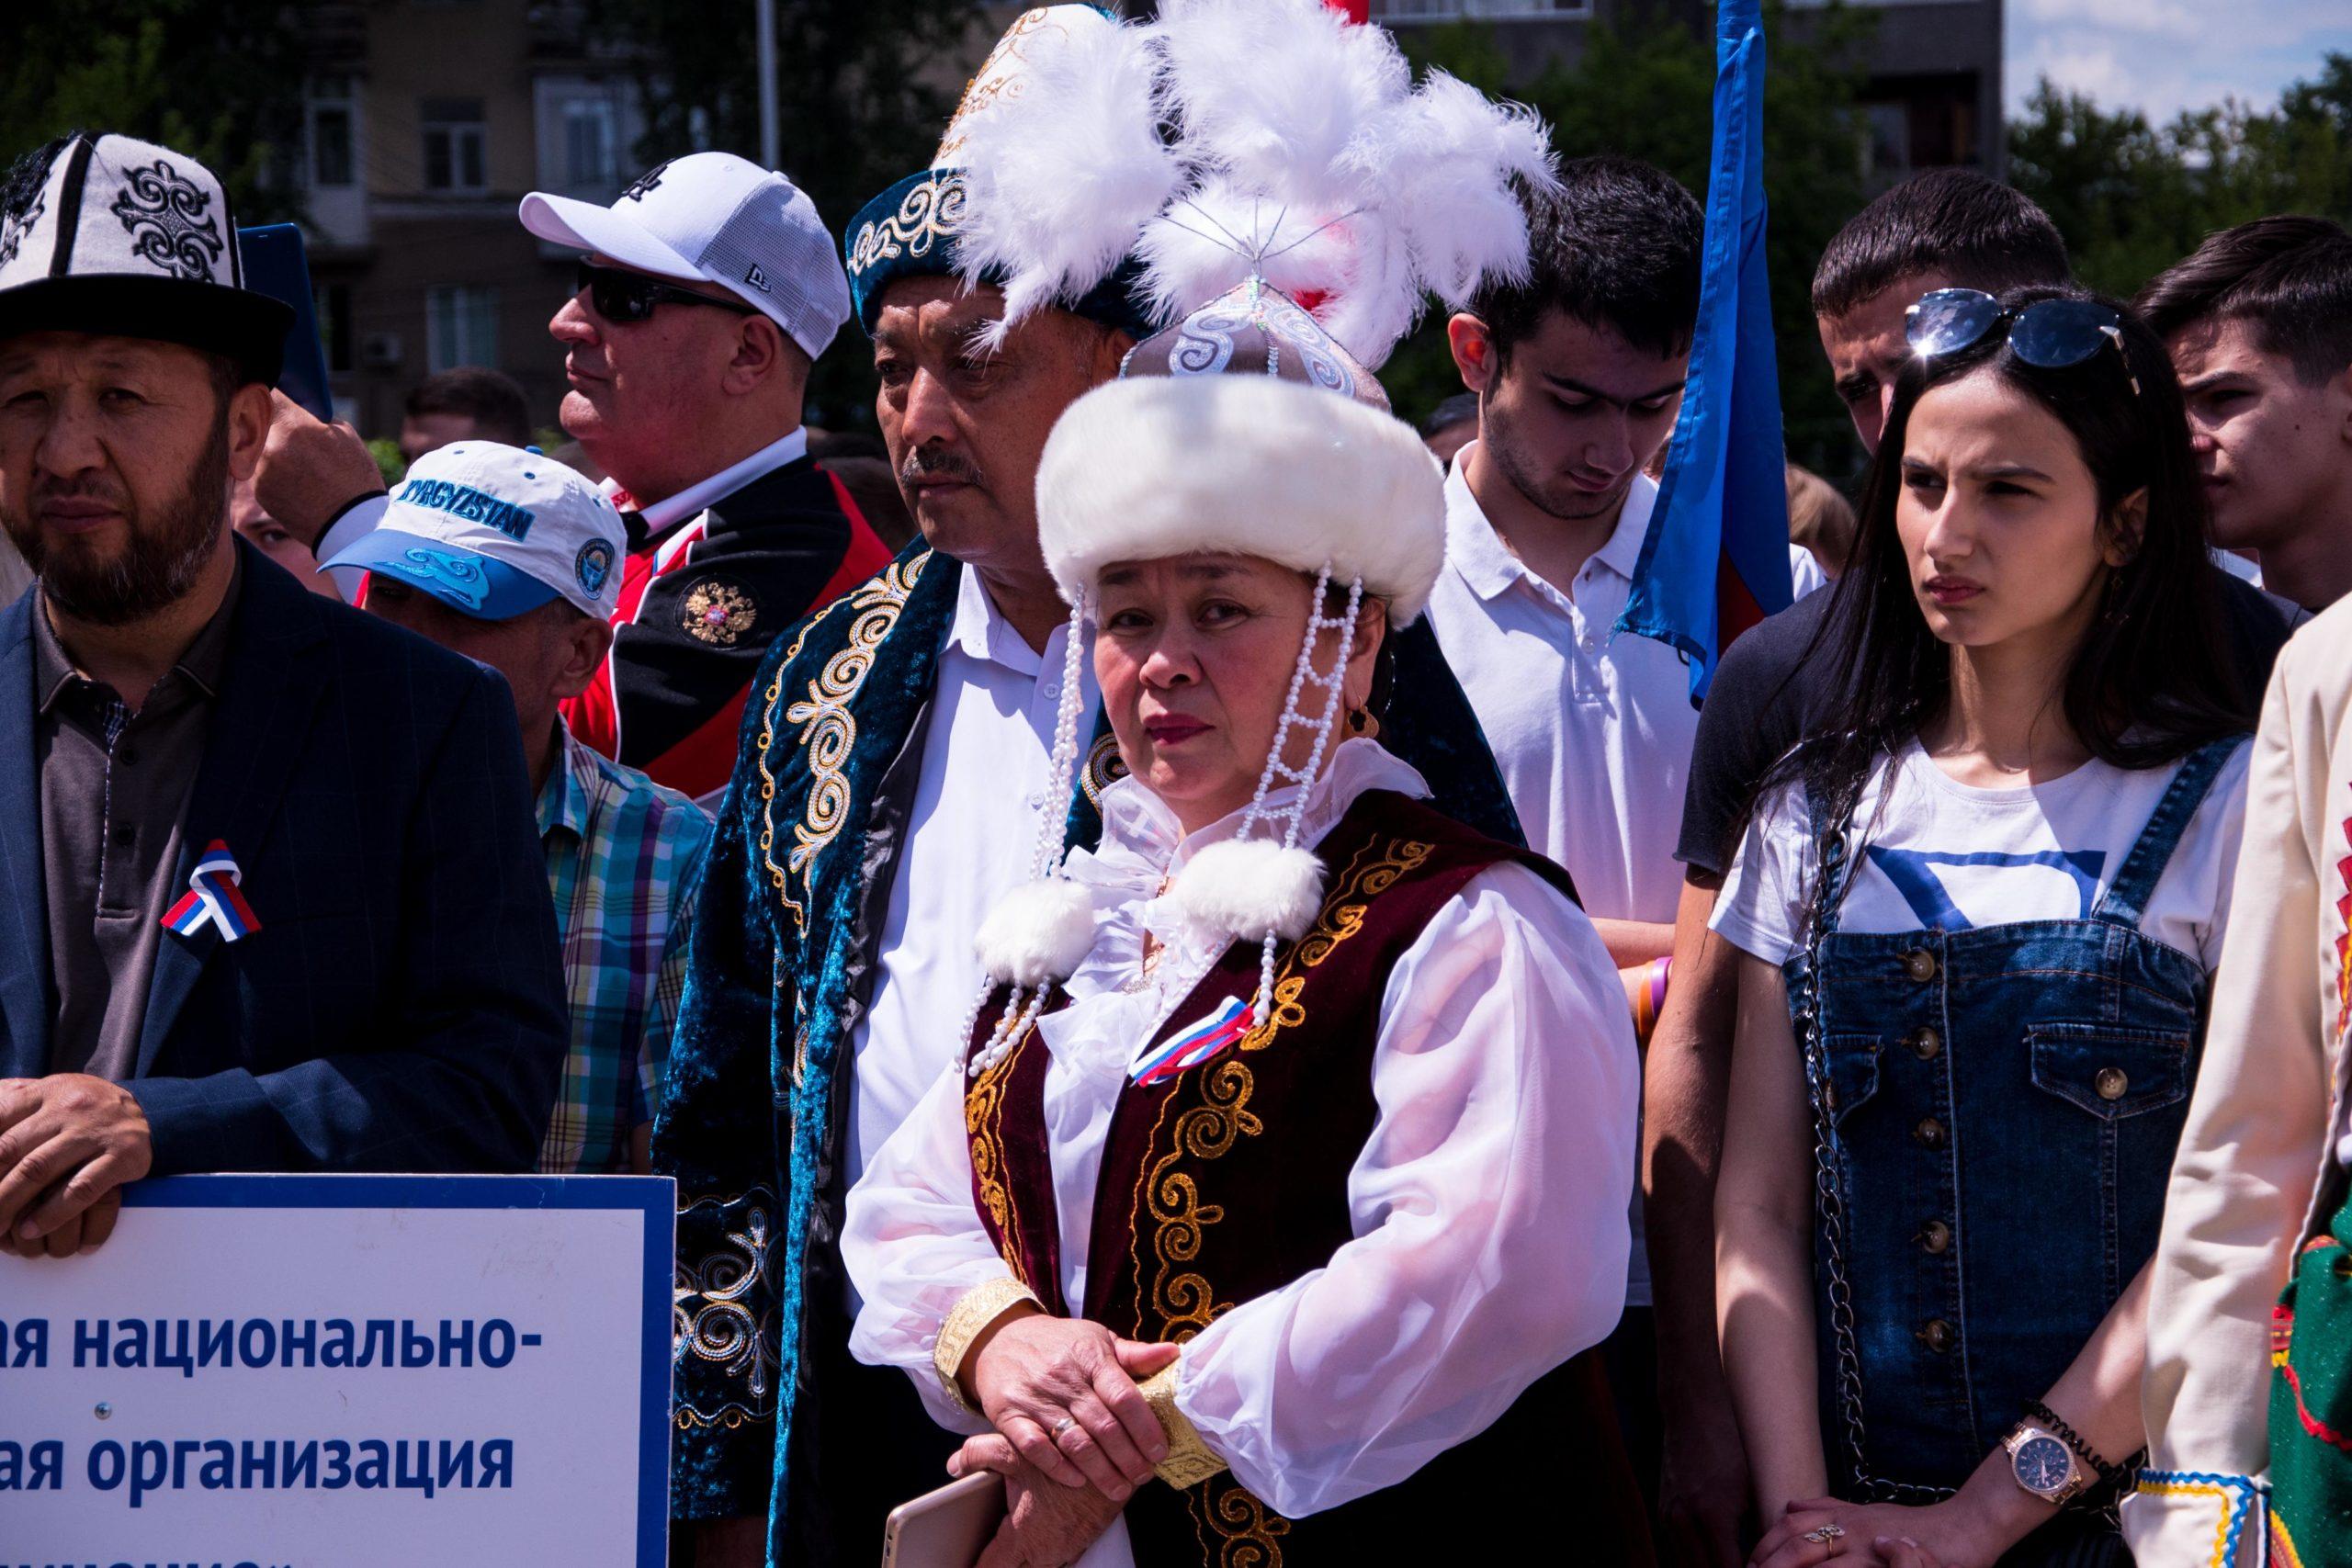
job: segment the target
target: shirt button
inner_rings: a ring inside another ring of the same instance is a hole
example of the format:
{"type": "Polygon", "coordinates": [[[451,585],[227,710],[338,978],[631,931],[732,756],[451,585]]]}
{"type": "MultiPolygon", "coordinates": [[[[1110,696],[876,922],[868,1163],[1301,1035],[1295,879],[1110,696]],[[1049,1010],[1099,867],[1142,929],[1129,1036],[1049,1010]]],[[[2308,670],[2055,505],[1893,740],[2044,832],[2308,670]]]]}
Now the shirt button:
{"type": "Polygon", "coordinates": [[[1057,682],[1046,682],[1040,687],[1041,694],[1047,698],[1058,698],[1060,688],[1057,682]]]}
{"type": "Polygon", "coordinates": [[[1938,1220],[1928,1220],[1922,1225],[1917,1239],[1920,1246],[1930,1255],[1941,1255],[1949,1249],[1951,1239],[1951,1231],[1946,1224],[1938,1220]]]}
{"type": "Polygon", "coordinates": [[[138,749],[134,746],[123,746],[116,752],[116,761],[126,766],[135,766],[139,761],[138,749]]]}
{"type": "Polygon", "coordinates": [[[1929,1321],[1917,1331],[1917,1337],[1932,1351],[1941,1355],[1950,1350],[1956,1339],[1956,1332],[1950,1323],[1940,1318],[1929,1321]]]}
{"type": "Polygon", "coordinates": [[[117,826],[111,832],[110,840],[116,847],[128,847],[133,843],[136,834],[132,826],[117,826]]]}
{"type": "Polygon", "coordinates": [[[1925,1147],[1931,1149],[1940,1149],[1946,1141],[1946,1132],[1942,1123],[1934,1117],[1921,1119],[1913,1131],[1915,1139],[1925,1147]]]}
{"type": "Polygon", "coordinates": [[[2111,1066],[2101,1069],[2095,1077],[2095,1088],[2101,1099],[2111,1101],[2118,1100],[2125,1093],[2129,1086],[2128,1077],[2122,1070],[2111,1066]]]}
{"type": "Polygon", "coordinates": [[[1908,1038],[1907,1043],[1913,1054],[1923,1062],[1933,1060],[1940,1052],[1940,1035],[1933,1027],[1922,1027],[1912,1033],[1908,1038]]]}
{"type": "Polygon", "coordinates": [[[1938,972],[1938,963],[1933,953],[1924,949],[1915,949],[1903,953],[1901,960],[1905,974],[1912,981],[1922,983],[1934,979],[1938,972]]]}

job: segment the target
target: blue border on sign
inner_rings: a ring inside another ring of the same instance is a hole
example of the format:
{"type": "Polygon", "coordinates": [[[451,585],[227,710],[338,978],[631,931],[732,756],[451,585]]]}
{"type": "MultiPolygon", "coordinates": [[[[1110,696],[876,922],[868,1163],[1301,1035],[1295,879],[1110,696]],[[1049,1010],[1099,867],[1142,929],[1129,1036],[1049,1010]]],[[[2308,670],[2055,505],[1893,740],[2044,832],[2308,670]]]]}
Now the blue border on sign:
{"type": "Polygon", "coordinates": [[[667,1560],[671,1410],[671,1306],[675,1205],[674,1182],[669,1178],[593,1176],[198,1175],[146,1179],[122,1188],[123,1203],[132,1208],[370,1209],[634,1211],[642,1216],[639,1462],[637,1559],[639,1568],[664,1568],[667,1560]]]}

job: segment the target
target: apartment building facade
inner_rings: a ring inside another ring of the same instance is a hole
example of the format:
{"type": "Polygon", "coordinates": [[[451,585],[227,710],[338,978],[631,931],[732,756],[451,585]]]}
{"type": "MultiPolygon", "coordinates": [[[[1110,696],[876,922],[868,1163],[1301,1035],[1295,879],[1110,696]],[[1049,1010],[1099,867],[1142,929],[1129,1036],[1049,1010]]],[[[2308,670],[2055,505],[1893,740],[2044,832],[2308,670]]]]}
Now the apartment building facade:
{"type": "Polygon", "coordinates": [[[491,365],[513,374],[526,388],[535,423],[552,426],[563,389],[562,352],[547,334],[547,321],[571,291],[572,255],[536,241],[515,220],[518,200],[534,188],[609,202],[633,176],[632,150],[643,129],[632,60],[589,33],[582,6],[515,0],[369,0],[312,6],[300,179],[305,196],[308,243],[337,409],[369,436],[396,434],[402,400],[429,373],[460,365],[491,365]]]}

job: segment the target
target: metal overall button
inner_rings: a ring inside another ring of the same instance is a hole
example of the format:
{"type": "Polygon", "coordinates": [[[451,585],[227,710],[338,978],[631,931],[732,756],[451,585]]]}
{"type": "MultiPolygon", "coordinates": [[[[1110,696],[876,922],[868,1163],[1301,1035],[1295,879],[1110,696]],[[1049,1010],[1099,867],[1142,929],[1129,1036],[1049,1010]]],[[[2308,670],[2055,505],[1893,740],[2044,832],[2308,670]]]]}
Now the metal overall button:
{"type": "Polygon", "coordinates": [[[1949,1225],[1939,1220],[1930,1219],[1922,1224],[1917,1239],[1925,1251],[1932,1255],[1942,1255],[1951,1246],[1952,1234],[1949,1225]]]}
{"type": "Polygon", "coordinates": [[[1901,954],[1901,962],[1905,975],[1914,982],[1926,983],[1934,979],[1938,973],[1938,961],[1933,953],[1924,949],[1912,949],[1901,954]]]}
{"type": "Polygon", "coordinates": [[[1957,1337],[1956,1332],[1949,1322],[1941,1319],[1932,1319],[1917,1330],[1916,1337],[1933,1352],[1942,1354],[1950,1351],[1957,1337]]]}
{"type": "Polygon", "coordinates": [[[1923,1118],[1914,1128],[1914,1137],[1922,1145],[1930,1149],[1940,1149],[1946,1141],[1946,1129],[1939,1120],[1933,1117],[1923,1118]]]}
{"type": "Polygon", "coordinates": [[[1916,1057],[1923,1062],[1931,1061],[1939,1054],[1941,1046],[1940,1035],[1934,1027],[1923,1026],[1907,1037],[1906,1043],[1916,1057]]]}

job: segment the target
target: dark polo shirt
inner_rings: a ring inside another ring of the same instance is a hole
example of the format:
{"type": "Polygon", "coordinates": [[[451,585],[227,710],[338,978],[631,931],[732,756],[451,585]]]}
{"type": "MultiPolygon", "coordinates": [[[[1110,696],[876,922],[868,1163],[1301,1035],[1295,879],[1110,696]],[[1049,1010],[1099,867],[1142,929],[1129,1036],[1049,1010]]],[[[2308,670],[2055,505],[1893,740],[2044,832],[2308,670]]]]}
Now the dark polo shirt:
{"type": "Polygon", "coordinates": [[[32,608],[37,709],[35,730],[48,937],[57,1008],[49,1071],[132,1078],[164,913],[185,888],[173,886],[179,863],[183,818],[204,752],[242,579],[241,567],[214,615],[134,712],[113,689],[79,672],[56,638],[42,604],[32,608]]]}

